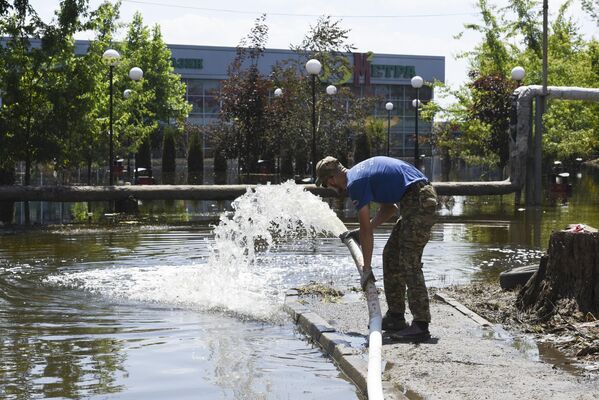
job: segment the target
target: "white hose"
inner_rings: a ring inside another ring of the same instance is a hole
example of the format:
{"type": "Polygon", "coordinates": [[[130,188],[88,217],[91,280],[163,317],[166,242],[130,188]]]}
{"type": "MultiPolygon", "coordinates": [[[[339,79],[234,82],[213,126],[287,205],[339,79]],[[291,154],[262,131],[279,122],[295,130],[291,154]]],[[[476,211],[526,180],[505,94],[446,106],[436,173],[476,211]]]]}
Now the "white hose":
{"type": "MultiPolygon", "coordinates": [[[[373,281],[369,280],[366,285],[365,296],[366,294],[369,317],[369,346],[368,365],[367,384],[368,400],[380,400],[384,399],[382,387],[382,335],[381,331],[382,327],[382,318],[377,290],[373,281]]],[[[352,238],[342,235],[341,237],[343,242],[348,248],[353,258],[361,278],[363,273],[363,256],[360,247],[352,238]]]]}

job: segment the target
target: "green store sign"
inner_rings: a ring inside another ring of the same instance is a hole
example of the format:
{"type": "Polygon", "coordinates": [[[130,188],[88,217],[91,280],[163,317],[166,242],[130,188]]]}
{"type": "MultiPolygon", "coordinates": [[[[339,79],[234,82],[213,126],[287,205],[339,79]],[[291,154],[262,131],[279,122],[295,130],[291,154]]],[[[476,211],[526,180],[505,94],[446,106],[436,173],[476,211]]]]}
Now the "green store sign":
{"type": "Polygon", "coordinates": [[[416,75],[415,70],[415,66],[391,65],[371,64],[371,78],[378,78],[401,79],[408,79],[416,75]]]}
{"type": "Polygon", "coordinates": [[[199,70],[203,69],[203,59],[191,58],[171,58],[171,61],[174,68],[185,69],[194,69],[199,70]]]}

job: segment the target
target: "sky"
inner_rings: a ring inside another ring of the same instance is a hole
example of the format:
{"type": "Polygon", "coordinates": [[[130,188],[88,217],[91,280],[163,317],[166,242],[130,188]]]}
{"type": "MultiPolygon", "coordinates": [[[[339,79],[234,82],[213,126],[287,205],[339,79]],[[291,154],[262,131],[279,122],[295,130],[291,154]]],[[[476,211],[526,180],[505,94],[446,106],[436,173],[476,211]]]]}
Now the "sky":
{"type": "MultiPolygon", "coordinates": [[[[455,58],[460,53],[474,48],[481,38],[475,32],[468,32],[458,40],[455,36],[464,31],[464,23],[480,23],[475,0],[312,0],[293,1],[283,0],[229,0],[225,2],[198,0],[122,0],[121,22],[129,22],[136,11],[141,13],[147,25],[159,24],[166,42],[170,44],[182,44],[224,46],[236,46],[252,27],[256,18],[262,13],[267,13],[266,23],[269,27],[269,39],[266,47],[288,49],[290,44],[299,44],[311,26],[315,25],[319,15],[330,15],[341,20],[341,25],[350,30],[348,41],[354,44],[358,52],[444,56],[446,67],[446,83],[455,87],[463,83],[467,76],[467,60],[455,58]]],[[[580,9],[580,0],[574,0],[569,13],[577,22],[586,38],[599,38],[599,29],[589,16],[580,9]]],[[[60,1],[56,0],[30,0],[31,4],[45,21],[50,21],[60,1]]],[[[550,23],[565,0],[549,0],[550,23]]],[[[505,5],[508,0],[488,0],[489,4],[505,5]]],[[[90,9],[95,9],[102,1],[90,0],[90,9]]],[[[92,39],[90,35],[80,34],[77,39],[92,39]]],[[[124,28],[120,36],[125,34],[124,28]]]]}

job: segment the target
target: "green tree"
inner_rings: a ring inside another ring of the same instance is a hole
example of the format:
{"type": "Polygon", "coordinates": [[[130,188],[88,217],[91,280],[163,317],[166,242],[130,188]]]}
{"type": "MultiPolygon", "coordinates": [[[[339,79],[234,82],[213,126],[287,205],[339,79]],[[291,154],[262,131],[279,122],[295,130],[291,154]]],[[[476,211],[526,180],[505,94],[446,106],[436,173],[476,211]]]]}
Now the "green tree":
{"type": "Polygon", "coordinates": [[[370,139],[367,134],[363,133],[359,133],[361,134],[356,135],[355,141],[354,156],[354,161],[356,164],[367,159],[371,157],[371,146],[370,139]]]}
{"type": "Polygon", "coordinates": [[[599,0],[581,0],[582,5],[584,10],[595,20],[598,26],[599,26],[599,0]]]}
{"type": "MultiPolygon", "coordinates": [[[[58,146],[58,151],[54,158],[55,168],[60,170],[78,167],[85,159],[86,151],[81,151],[87,147],[88,139],[88,133],[92,128],[94,121],[90,119],[90,114],[93,107],[94,97],[89,94],[95,87],[95,78],[92,72],[93,67],[89,65],[84,58],[75,56],[74,34],[86,28],[86,22],[82,20],[87,17],[87,1],[63,1],[56,15],[58,23],[46,27],[42,42],[42,48],[52,64],[56,66],[53,74],[46,87],[47,96],[52,106],[49,112],[44,134],[55,139],[58,146]]],[[[64,174],[62,178],[66,178],[69,174],[64,174]]]]}
{"type": "Polygon", "coordinates": [[[6,163],[13,163],[21,160],[25,162],[25,172],[24,183],[28,186],[31,182],[31,169],[35,162],[49,160],[56,151],[55,140],[43,134],[44,124],[51,109],[51,104],[47,97],[47,86],[55,72],[56,66],[51,64],[41,48],[32,48],[30,38],[41,38],[46,27],[26,0],[15,3],[11,11],[3,15],[3,20],[0,26],[2,36],[7,36],[6,45],[1,47],[3,63],[6,68],[4,74],[2,118],[5,129],[7,159],[6,163]]]}
{"type": "MultiPolygon", "coordinates": [[[[466,29],[482,33],[482,41],[476,48],[461,55],[468,59],[470,64],[470,81],[458,90],[436,87],[442,92],[450,93],[457,99],[456,103],[442,109],[434,104],[426,105],[424,113],[438,113],[448,122],[447,126],[458,127],[462,134],[459,138],[454,138],[451,130],[438,129],[436,133],[435,145],[453,155],[461,157],[470,163],[489,166],[504,166],[507,160],[507,132],[509,109],[508,97],[515,87],[508,77],[513,66],[522,65],[527,71],[523,84],[540,84],[542,80],[541,49],[541,10],[536,2],[529,0],[511,0],[507,8],[498,9],[485,0],[479,0],[478,7],[481,12],[482,24],[466,24],[466,29]]],[[[565,16],[572,2],[567,0],[560,8],[549,28],[548,55],[550,60],[548,79],[549,85],[564,86],[598,87],[599,83],[597,68],[596,40],[584,41],[575,22],[565,16]]],[[[547,158],[567,160],[577,156],[588,157],[597,149],[597,104],[557,100],[553,100],[548,103],[544,116],[544,153],[547,158]]]]}
{"type": "Polygon", "coordinates": [[[272,146],[266,145],[265,133],[267,125],[267,118],[265,114],[272,83],[259,72],[258,65],[259,60],[263,54],[268,35],[268,29],[265,23],[265,15],[256,19],[254,26],[246,38],[242,40],[237,48],[237,54],[228,71],[228,78],[222,82],[219,98],[222,105],[220,118],[223,124],[230,124],[230,135],[224,135],[223,140],[229,143],[227,147],[223,143],[218,145],[219,148],[231,147],[229,154],[239,158],[242,169],[247,173],[256,172],[258,161],[265,152],[272,149],[272,146]]]}
{"type": "MultiPolygon", "coordinates": [[[[302,164],[311,150],[312,135],[311,114],[306,111],[311,109],[311,80],[305,71],[305,63],[313,57],[321,62],[322,70],[316,81],[317,102],[316,107],[317,119],[316,123],[317,159],[327,154],[331,154],[347,163],[350,150],[348,146],[349,138],[355,132],[363,132],[369,115],[374,107],[375,98],[357,96],[347,84],[352,77],[352,67],[346,54],[355,48],[348,40],[349,30],[342,27],[340,21],[336,21],[326,15],[318,19],[316,25],[312,26],[300,44],[290,46],[300,56],[276,66],[272,75],[275,85],[283,88],[283,99],[276,100],[285,106],[277,111],[277,115],[284,127],[281,149],[293,149],[297,163],[302,164]],[[330,84],[337,85],[337,94],[332,96],[325,94],[325,87],[330,84]]],[[[296,170],[304,171],[301,166],[296,170]]]]}
{"type": "Polygon", "coordinates": [[[176,157],[175,142],[176,128],[169,126],[164,128],[162,152],[162,182],[165,184],[174,184],[176,175],[176,157]]]}
{"type": "MultiPolygon", "coordinates": [[[[87,29],[94,32],[95,37],[90,43],[86,54],[81,57],[82,63],[88,67],[87,73],[90,77],[90,86],[81,96],[90,103],[90,109],[86,117],[89,124],[80,151],[84,156],[87,164],[88,178],[88,183],[91,183],[91,171],[94,164],[107,168],[108,140],[108,134],[109,122],[108,118],[109,96],[108,68],[102,58],[103,53],[110,48],[122,51],[118,43],[114,43],[114,33],[122,26],[118,23],[120,2],[113,4],[106,1],[95,10],[90,13],[90,17],[86,25],[87,29]]],[[[118,91],[115,89],[115,98],[118,102],[118,91]]],[[[118,130],[115,130],[116,134],[118,141],[118,130]]],[[[121,74],[115,73],[116,78],[121,74]]]]}
{"type": "Polygon", "coordinates": [[[203,180],[204,163],[203,144],[203,130],[199,126],[187,123],[184,128],[186,133],[188,134],[190,138],[187,161],[188,173],[188,184],[201,184],[203,180]]]}
{"type": "Polygon", "coordinates": [[[386,154],[387,138],[387,125],[384,119],[373,117],[371,116],[366,118],[365,132],[368,137],[375,154],[386,154]]]}

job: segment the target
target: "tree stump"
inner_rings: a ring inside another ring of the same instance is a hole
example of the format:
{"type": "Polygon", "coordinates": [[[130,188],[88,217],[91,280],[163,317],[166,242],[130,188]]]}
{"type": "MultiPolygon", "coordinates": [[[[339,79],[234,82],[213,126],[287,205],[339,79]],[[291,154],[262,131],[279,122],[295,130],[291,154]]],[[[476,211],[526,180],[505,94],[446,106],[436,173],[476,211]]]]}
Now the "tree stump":
{"type": "Polygon", "coordinates": [[[520,310],[534,311],[540,320],[547,320],[556,312],[560,306],[576,306],[575,312],[592,313],[595,317],[599,317],[599,233],[596,229],[582,225],[570,225],[567,229],[552,233],[550,239],[547,255],[543,256],[540,263],[539,269],[519,292],[516,305],[520,310]]]}

